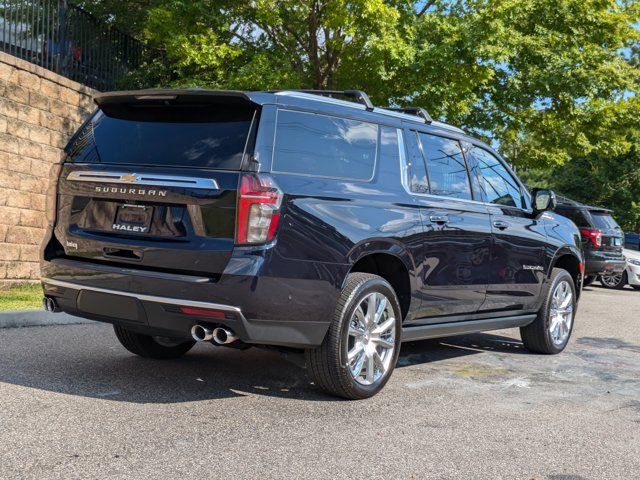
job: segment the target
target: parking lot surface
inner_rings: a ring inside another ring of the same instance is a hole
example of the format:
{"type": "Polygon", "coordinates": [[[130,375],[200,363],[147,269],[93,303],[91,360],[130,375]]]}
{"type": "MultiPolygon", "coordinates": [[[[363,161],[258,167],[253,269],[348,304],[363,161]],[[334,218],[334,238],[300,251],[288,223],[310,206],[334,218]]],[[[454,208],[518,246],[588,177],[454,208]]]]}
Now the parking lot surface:
{"type": "Polygon", "coordinates": [[[109,326],[97,324],[0,330],[0,478],[138,478],[430,478],[589,479],[637,478],[640,465],[640,291],[608,291],[595,286],[584,290],[572,340],[567,350],[559,356],[534,355],[523,350],[517,329],[404,344],[396,371],[383,392],[369,401],[348,402],[318,393],[301,370],[274,353],[256,349],[241,351],[198,344],[184,359],[167,361],[146,360],[131,355],[118,344],[109,326]]]}

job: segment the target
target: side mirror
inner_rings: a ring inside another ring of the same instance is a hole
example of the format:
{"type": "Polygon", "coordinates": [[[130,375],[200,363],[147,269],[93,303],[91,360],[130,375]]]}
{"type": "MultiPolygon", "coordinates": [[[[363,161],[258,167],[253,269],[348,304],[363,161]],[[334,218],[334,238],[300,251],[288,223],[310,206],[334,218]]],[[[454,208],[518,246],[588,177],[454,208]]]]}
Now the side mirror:
{"type": "Polygon", "coordinates": [[[541,212],[555,209],[557,204],[556,196],[554,192],[548,189],[544,189],[534,188],[532,191],[532,200],[534,211],[541,212]]]}

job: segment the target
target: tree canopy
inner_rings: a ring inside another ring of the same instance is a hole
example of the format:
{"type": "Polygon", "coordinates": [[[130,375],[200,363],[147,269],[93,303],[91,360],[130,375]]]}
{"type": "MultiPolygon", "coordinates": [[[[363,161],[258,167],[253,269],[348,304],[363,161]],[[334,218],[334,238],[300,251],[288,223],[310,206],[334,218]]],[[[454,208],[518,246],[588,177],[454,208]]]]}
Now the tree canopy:
{"type": "Polygon", "coordinates": [[[639,46],[640,0],[376,0],[255,0],[244,2],[229,0],[140,0],[124,3],[111,0],[85,0],[83,5],[120,25],[132,29],[161,51],[128,80],[132,86],[196,86],[227,89],[266,89],[307,88],[364,89],[378,105],[418,105],[426,107],[433,116],[460,126],[492,142],[515,166],[549,171],[570,161],[621,158],[638,151],[636,132],[640,131],[640,103],[635,93],[640,82],[639,46]]]}

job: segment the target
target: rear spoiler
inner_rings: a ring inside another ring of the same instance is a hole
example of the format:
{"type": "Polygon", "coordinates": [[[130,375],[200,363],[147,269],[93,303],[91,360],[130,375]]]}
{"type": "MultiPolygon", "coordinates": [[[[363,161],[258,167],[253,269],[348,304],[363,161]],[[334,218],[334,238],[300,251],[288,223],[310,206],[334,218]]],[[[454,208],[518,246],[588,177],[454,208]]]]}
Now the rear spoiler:
{"type": "Polygon", "coordinates": [[[177,109],[197,115],[199,110],[207,110],[211,112],[212,107],[238,107],[237,110],[255,110],[263,101],[260,94],[250,94],[239,91],[224,91],[197,89],[147,89],[141,90],[108,92],[98,94],[93,98],[96,104],[106,116],[125,119],[134,119],[147,115],[152,111],[159,115],[161,111],[177,109]]]}
{"type": "Polygon", "coordinates": [[[94,98],[95,103],[101,108],[116,104],[164,104],[164,105],[176,103],[224,103],[247,102],[254,103],[247,93],[239,91],[222,91],[198,89],[147,89],[143,90],[121,91],[101,93],[97,94],[94,98]]]}

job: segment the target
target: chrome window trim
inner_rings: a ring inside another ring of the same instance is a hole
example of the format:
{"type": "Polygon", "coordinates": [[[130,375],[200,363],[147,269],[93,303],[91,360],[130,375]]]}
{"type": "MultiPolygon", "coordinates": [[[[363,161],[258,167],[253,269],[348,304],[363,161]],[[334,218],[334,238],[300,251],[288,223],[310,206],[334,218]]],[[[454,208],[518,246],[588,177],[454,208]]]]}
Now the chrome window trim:
{"type": "Polygon", "coordinates": [[[194,189],[219,190],[219,185],[215,179],[205,178],[139,173],[104,171],[73,171],[67,176],[67,180],[79,182],[106,183],[111,183],[129,185],[138,185],[187,188],[194,189]]]}
{"type": "Polygon", "coordinates": [[[174,298],[123,291],[85,285],[43,277],[42,282],[46,285],[50,285],[64,288],[68,288],[78,290],[89,290],[102,293],[124,296],[134,298],[143,301],[166,304],[218,310],[230,312],[235,314],[244,321],[246,320],[240,308],[222,304],[174,298]]]}

